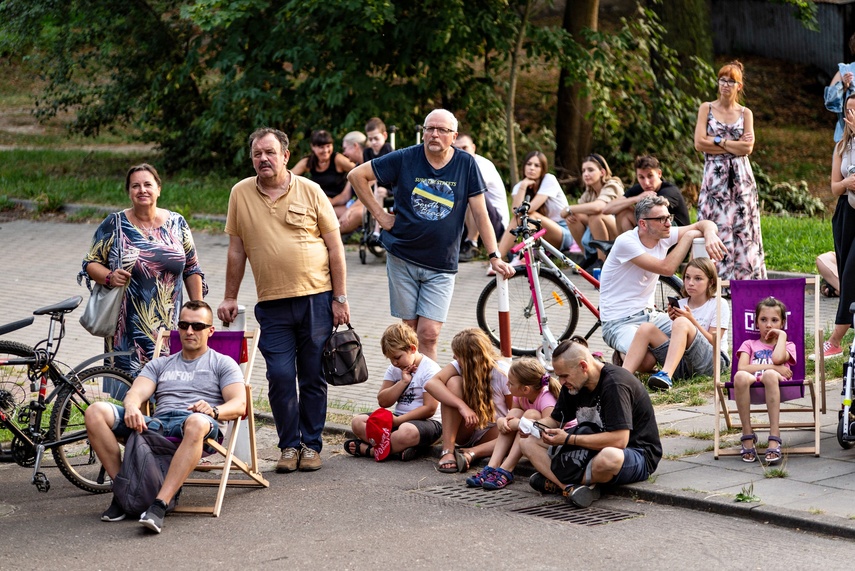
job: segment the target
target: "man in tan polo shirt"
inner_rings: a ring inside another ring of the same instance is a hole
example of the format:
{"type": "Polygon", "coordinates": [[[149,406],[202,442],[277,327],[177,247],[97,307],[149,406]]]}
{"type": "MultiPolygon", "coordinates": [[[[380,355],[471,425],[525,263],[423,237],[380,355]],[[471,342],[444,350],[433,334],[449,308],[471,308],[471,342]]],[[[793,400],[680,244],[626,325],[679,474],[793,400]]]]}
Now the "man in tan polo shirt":
{"type": "Polygon", "coordinates": [[[326,418],[327,389],[322,370],[323,347],[334,326],[349,322],[349,308],[346,297],[346,271],[344,249],[335,212],[320,187],[307,179],[294,175],[287,169],[289,140],[285,133],[271,128],[260,128],[249,136],[252,163],[257,175],[238,182],[231,191],[225,228],[230,237],[227,259],[225,297],[218,309],[218,317],[229,324],[237,317],[237,297],[248,258],[254,276],[257,290],[256,318],[261,330],[259,347],[266,361],[269,387],[268,395],[278,434],[281,457],[276,466],[276,472],[311,471],[321,468],[322,432],[326,418]]]}

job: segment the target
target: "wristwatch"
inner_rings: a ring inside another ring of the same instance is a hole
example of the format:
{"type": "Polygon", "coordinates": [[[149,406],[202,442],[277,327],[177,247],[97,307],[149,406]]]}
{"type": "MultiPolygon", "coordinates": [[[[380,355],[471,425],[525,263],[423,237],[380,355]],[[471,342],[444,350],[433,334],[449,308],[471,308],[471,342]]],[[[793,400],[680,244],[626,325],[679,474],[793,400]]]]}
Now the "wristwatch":
{"type": "Polygon", "coordinates": [[[722,142],[722,137],[720,136],[716,136],[714,139],[714,143],[715,145],[720,146],[722,142]]]}
{"type": "Polygon", "coordinates": [[[500,254],[497,252],[492,252],[488,255],[488,259],[493,260],[491,259],[500,258],[500,254]]]}
{"type": "Polygon", "coordinates": [[[218,407],[214,406],[216,407],[212,407],[212,417],[216,420],[218,420],[219,414],[218,407]]]}
{"type": "Polygon", "coordinates": [[[334,295],[333,300],[341,304],[345,304],[347,302],[347,298],[344,294],[339,296],[335,296],[334,295]]]}

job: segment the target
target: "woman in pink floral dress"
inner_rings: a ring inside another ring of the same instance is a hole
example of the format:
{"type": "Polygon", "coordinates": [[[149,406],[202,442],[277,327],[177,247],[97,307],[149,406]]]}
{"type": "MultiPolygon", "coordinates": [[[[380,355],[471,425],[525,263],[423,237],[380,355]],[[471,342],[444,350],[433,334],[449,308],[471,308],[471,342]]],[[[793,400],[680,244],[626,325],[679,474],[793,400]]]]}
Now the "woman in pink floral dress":
{"type": "Polygon", "coordinates": [[[699,108],[694,140],[696,150],[703,152],[705,156],[704,174],[698,202],[698,220],[712,220],[718,227],[718,234],[727,248],[727,253],[722,261],[718,263],[718,272],[721,279],[766,279],[766,271],[760,224],[760,213],[757,189],[748,157],[754,149],[753,115],[751,110],[739,103],[743,87],[743,65],[736,60],[722,67],[718,74],[718,100],[704,103],[699,108]]]}

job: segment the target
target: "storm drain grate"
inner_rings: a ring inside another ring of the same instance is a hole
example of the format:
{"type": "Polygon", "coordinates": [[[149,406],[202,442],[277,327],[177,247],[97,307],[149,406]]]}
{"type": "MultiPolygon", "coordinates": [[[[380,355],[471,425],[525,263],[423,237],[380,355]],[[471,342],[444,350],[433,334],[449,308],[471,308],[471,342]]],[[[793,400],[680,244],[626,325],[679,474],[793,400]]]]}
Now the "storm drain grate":
{"type": "Polygon", "coordinates": [[[592,507],[586,508],[579,508],[568,503],[551,503],[547,504],[510,510],[516,513],[585,526],[592,526],[621,521],[641,517],[640,513],[611,510],[592,507]]]}
{"type": "Polygon", "coordinates": [[[484,508],[502,507],[530,499],[530,495],[505,489],[491,491],[480,488],[467,488],[457,484],[438,486],[415,491],[419,493],[454,501],[463,502],[477,507],[484,508]]]}

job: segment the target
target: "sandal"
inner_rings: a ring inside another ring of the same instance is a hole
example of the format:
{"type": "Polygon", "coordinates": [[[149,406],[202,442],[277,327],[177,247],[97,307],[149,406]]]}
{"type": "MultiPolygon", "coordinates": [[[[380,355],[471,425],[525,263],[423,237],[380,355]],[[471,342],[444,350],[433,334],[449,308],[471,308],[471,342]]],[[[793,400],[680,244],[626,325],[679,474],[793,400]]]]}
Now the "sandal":
{"type": "Polygon", "coordinates": [[[839,297],[838,293],[825,279],[821,279],[820,286],[820,292],[822,296],[831,298],[835,297],[839,297]]]}
{"type": "Polygon", "coordinates": [[[470,463],[474,460],[475,456],[473,452],[462,452],[461,450],[455,449],[454,454],[455,458],[458,472],[463,473],[467,471],[470,467],[470,463]]]}
{"type": "Polygon", "coordinates": [[[445,473],[454,473],[458,472],[457,452],[455,452],[446,449],[442,450],[440,460],[435,468],[440,472],[445,473]],[[442,462],[442,458],[447,456],[453,456],[454,460],[450,461],[442,462]]]}
{"type": "Polygon", "coordinates": [[[480,471],[473,476],[468,477],[466,480],[467,487],[475,488],[479,487],[483,487],[483,485],[493,474],[496,469],[493,468],[488,465],[480,471]]]}
{"type": "Polygon", "coordinates": [[[782,455],[782,439],[779,437],[770,435],[768,438],[769,442],[777,442],[778,446],[775,448],[767,448],[765,455],[765,460],[768,465],[775,465],[782,460],[782,455]]]}
{"type": "Polygon", "coordinates": [[[487,476],[483,482],[482,487],[488,490],[497,490],[506,487],[514,481],[514,477],[512,473],[500,467],[495,469],[489,474],[487,476]]]}
{"type": "Polygon", "coordinates": [[[343,447],[345,451],[352,456],[359,457],[374,458],[373,450],[373,446],[358,439],[351,439],[344,442],[343,447]],[[366,449],[362,449],[362,445],[366,445],[366,449]]]}
{"type": "MultiPolygon", "coordinates": [[[[752,463],[756,461],[757,457],[756,447],[749,448],[748,450],[743,443],[740,453],[742,457],[743,462],[752,463]]],[[[740,438],[740,442],[744,442],[748,440],[752,441],[752,443],[756,443],[757,439],[756,434],[750,434],[744,435],[740,438]]]]}

